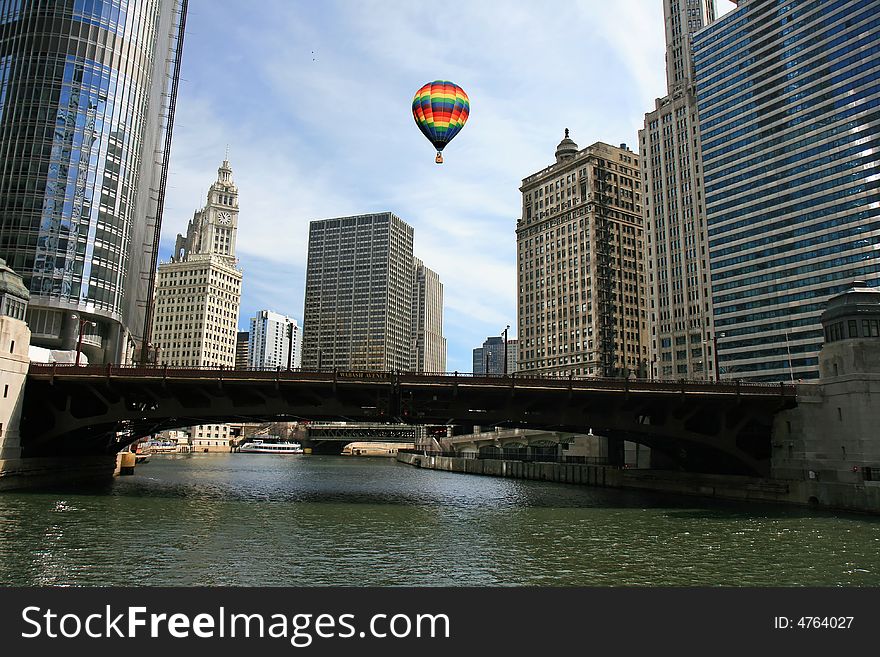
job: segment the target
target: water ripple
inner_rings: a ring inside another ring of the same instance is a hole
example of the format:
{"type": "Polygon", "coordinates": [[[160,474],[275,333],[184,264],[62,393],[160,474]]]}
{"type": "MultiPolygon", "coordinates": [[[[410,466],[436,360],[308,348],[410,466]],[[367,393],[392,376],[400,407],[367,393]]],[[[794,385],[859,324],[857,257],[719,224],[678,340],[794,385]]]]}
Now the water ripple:
{"type": "Polygon", "coordinates": [[[15,585],[89,586],[94,585],[213,585],[620,586],[879,585],[880,581],[880,521],[869,517],[811,513],[798,509],[713,503],[620,491],[420,470],[385,460],[332,457],[283,458],[254,455],[200,455],[187,458],[156,458],[106,489],[0,494],[0,584],[15,585]]]}

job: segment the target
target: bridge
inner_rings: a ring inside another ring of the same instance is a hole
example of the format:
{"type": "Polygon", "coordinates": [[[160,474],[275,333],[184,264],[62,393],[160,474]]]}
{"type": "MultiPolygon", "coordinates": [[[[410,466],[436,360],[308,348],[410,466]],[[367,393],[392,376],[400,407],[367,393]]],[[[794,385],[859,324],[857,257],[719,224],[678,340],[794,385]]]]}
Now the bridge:
{"type": "Polygon", "coordinates": [[[363,442],[406,445],[415,445],[421,442],[420,438],[426,435],[425,427],[416,424],[377,422],[368,423],[326,422],[317,422],[311,421],[305,427],[303,432],[297,435],[302,438],[303,445],[310,448],[313,454],[339,454],[346,444],[363,442]]]}
{"type": "Polygon", "coordinates": [[[643,444],[665,457],[673,467],[689,471],[768,476],[773,415],[797,405],[795,386],[727,382],[717,383],[578,378],[551,378],[522,375],[494,376],[348,371],[266,371],[102,365],[82,366],[31,364],[26,385],[21,428],[22,457],[113,454],[136,439],[166,429],[201,424],[244,421],[304,421],[402,422],[410,424],[520,427],[603,435],[614,441],[627,440],[643,444]]]}

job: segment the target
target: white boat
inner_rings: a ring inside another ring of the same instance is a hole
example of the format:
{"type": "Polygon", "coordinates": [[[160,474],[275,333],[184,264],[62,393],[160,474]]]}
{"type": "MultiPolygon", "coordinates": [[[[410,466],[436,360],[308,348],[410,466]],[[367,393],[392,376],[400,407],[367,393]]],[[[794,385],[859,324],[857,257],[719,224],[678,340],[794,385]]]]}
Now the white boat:
{"type": "Polygon", "coordinates": [[[304,451],[300,443],[292,442],[266,442],[262,440],[256,439],[244,443],[238,448],[238,452],[245,453],[282,454],[303,454],[304,451]]]}

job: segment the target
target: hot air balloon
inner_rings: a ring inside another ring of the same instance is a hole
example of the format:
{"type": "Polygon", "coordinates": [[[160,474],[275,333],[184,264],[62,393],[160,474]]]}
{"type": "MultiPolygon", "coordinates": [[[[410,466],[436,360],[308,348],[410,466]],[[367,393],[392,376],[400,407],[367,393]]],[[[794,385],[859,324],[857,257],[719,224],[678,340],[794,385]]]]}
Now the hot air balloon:
{"type": "Polygon", "coordinates": [[[415,121],[421,131],[437,150],[435,161],[438,165],[443,163],[442,150],[460,131],[468,119],[470,106],[468,96],[462,88],[449,81],[437,80],[426,84],[417,91],[413,99],[412,110],[415,121]]]}

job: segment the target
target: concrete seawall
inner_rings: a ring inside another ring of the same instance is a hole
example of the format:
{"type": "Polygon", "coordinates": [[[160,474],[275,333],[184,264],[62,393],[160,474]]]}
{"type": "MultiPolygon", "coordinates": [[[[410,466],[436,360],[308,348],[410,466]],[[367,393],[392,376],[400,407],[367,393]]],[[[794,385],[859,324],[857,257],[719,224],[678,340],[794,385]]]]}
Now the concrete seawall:
{"type": "Polygon", "coordinates": [[[416,467],[462,473],[594,486],[650,491],[738,501],[779,503],[863,512],[880,513],[880,482],[867,482],[863,485],[829,483],[810,481],[785,481],[738,476],[703,474],[648,470],[629,470],[593,465],[529,462],[487,459],[474,459],[401,453],[396,460],[416,467]]]}

